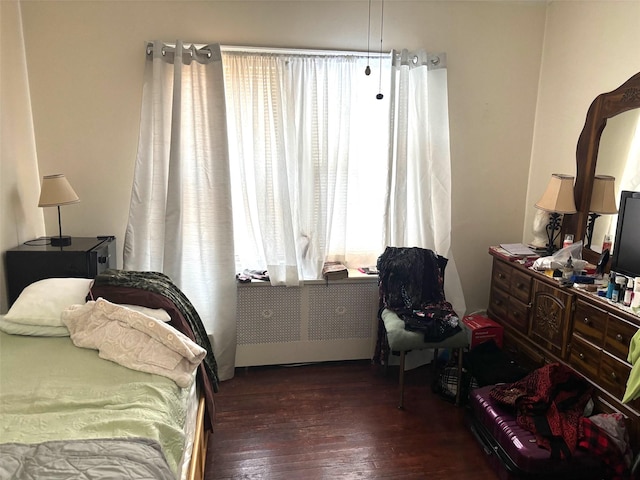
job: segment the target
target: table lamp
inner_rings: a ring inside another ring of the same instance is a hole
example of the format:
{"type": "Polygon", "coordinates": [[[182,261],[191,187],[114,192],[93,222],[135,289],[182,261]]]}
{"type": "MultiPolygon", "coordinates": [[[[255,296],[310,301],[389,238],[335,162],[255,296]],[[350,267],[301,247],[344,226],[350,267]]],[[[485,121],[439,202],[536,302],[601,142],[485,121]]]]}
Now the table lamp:
{"type": "Polygon", "coordinates": [[[618,212],[616,204],[615,191],[615,177],[607,175],[595,175],[593,184],[586,235],[586,242],[585,247],[590,249],[596,219],[603,214],[615,214],[618,212]]]}
{"type": "Polygon", "coordinates": [[[549,222],[546,227],[548,239],[546,254],[551,256],[555,250],[555,244],[560,231],[561,221],[562,215],[576,213],[573,186],[574,177],[569,175],[553,173],[551,178],[543,195],[534,206],[549,213],[549,222]]]}
{"type": "Polygon", "coordinates": [[[60,210],[60,206],[72,204],[80,202],[79,198],[63,174],[57,174],[44,176],[41,186],[41,190],[38,207],[47,207],[56,206],[58,210],[58,216],[59,236],[51,236],[51,246],[66,246],[71,245],[71,237],[62,235],[60,210]]]}

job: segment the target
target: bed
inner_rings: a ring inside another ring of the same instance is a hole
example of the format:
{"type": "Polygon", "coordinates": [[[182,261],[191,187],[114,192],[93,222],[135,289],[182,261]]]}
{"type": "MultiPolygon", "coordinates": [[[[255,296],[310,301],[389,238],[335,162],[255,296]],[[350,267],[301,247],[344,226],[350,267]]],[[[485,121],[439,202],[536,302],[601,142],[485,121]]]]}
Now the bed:
{"type": "Polygon", "coordinates": [[[28,285],[5,316],[0,316],[0,479],[63,478],[104,479],[108,478],[135,479],[199,480],[203,478],[207,436],[212,429],[214,413],[213,395],[218,385],[215,359],[200,319],[186,297],[162,273],[107,271],[94,279],[48,279],[28,285]]]}

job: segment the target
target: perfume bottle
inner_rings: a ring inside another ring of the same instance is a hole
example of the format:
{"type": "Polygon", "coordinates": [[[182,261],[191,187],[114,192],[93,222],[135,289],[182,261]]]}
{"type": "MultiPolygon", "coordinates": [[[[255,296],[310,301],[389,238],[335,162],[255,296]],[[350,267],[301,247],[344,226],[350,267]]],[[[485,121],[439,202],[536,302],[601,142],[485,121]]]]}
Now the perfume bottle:
{"type": "Polygon", "coordinates": [[[626,286],[623,300],[623,304],[630,307],[631,305],[633,295],[634,285],[634,278],[630,277],[629,276],[626,286]]]}

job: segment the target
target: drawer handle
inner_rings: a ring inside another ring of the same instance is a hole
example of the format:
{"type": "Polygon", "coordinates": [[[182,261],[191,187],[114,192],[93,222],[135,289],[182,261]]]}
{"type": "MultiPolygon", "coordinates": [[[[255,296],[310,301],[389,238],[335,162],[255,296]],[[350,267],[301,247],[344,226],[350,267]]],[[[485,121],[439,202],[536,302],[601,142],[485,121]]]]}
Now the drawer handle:
{"type": "Polygon", "coordinates": [[[580,352],[578,355],[578,357],[582,360],[586,359],[585,358],[585,355],[584,354],[580,352]]]}
{"type": "Polygon", "coordinates": [[[623,340],[623,338],[622,334],[618,333],[615,337],[616,340],[620,342],[624,341],[623,340]]]}
{"type": "Polygon", "coordinates": [[[583,322],[585,325],[589,325],[590,321],[589,321],[588,317],[584,317],[583,322]]]}
{"type": "Polygon", "coordinates": [[[610,374],[610,376],[613,380],[617,380],[617,378],[618,378],[616,373],[612,371],[610,374]]]}
{"type": "Polygon", "coordinates": [[[524,286],[524,284],[520,282],[519,281],[516,285],[517,289],[522,289],[524,286]]]}
{"type": "Polygon", "coordinates": [[[494,303],[499,306],[503,305],[503,302],[500,300],[496,300],[494,303]]]}
{"type": "Polygon", "coordinates": [[[505,279],[505,275],[501,273],[498,273],[497,277],[502,280],[503,279],[505,279]]]}

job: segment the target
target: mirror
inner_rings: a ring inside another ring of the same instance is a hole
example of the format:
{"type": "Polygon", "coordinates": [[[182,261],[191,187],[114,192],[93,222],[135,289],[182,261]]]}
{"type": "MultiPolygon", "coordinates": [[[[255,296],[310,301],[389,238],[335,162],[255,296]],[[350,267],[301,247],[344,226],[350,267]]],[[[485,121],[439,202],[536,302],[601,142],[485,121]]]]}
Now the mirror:
{"type": "MultiPolygon", "coordinates": [[[[622,126],[633,123],[634,111],[628,119],[625,115],[614,119],[624,113],[640,108],[640,72],[613,91],[599,95],[589,107],[583,129],[578,140],[576,155],[576,179],[574,191],[577,213],[572,215],[565,215],[562,228],[561,239],[568,233],[574,234],[576,239],[583,239],[585,236],[594,177],[596,173],[606,173],[616,177],[616,187],[618,198],[624,179],[624,173],[612,173],[618,171],[625,160],[606,160],[612,156],[618,157],[621,149],[617,143],[626,135],[622,126]],[[611,132],[603,133],[608,125],[612,127],[611,132]],[[602,158],[598,155],[602,144],[602,158]],[[618,128],[622,129],[619,134],[618,128]]],[[[594,248],[602,243],[604,225],[611,215],[599,217],[596,227],[601,231],[599,239],[595,230],[592,244],[594,248]]],[[[597,263],[600,252],[585,248],[582,258],[592,263],[597,263]]]]}
{"type": "MultiPolygon", "coordinates": [[[[621,190],[634,190],[638,187],[631,182],[632,174],[626,169],[633,169],[638,161],[638,149],[640,112],[640,108],[622,113],[609,120],[601,136],[600,144],[597,159],[595,175],[610,175],[616,179],[614,193],[616,205],[619,201],[621,190]]],[[[591,250],[601,254],[605,235],[609,234],[614,239],[617,222],[617,214],[600,216],[595,223],[592,239],[591,250]]]]}

